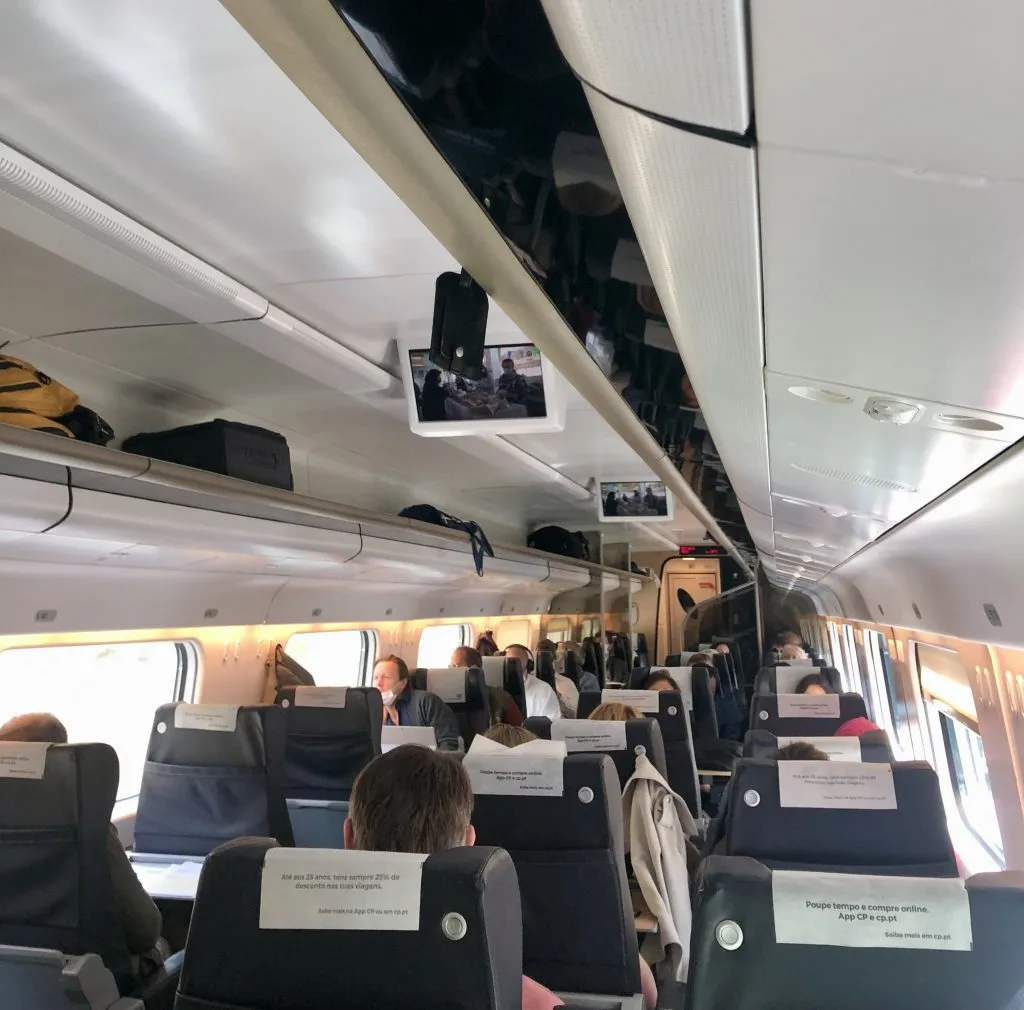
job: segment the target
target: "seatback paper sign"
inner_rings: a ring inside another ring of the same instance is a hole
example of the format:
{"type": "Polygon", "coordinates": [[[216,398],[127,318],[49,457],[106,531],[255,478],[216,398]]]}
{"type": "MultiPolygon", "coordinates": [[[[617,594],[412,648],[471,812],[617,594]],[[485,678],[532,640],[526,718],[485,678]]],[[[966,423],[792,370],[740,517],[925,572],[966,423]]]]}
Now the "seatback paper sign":
{"type": "Polygon", "coordinates": [[[44,776],[47,750],[51,744],[35,742],[0,742],[0,778],[12,778],[40,780],[44,776]]]}
{"type": "Polygon", "coordinates": [[[436,749],[436,736],[434,728],[430,726],[423,727],[403,726],[383,726],[381,736],[381,750],[383,754],[403,745],[413,745],[425,747],[432,750],[436,749]]]}
{"type": "Polygon", "coordinates": [[[778,761],[780,807],[881,810],[897,808],[892,769],[890,764],[812,761],[778,761]]]}
{"type": "Polygon", "coordinates": [[[294,703],[296,707],[311,707],[344,708],[346,704],[347,688],[332,686],[305,686],[296,688],[294,692],[294,703]]]}
{"type": "Polygon", "coordinates": [[[972,949],[972,927],[968,894],[961,879],[910,878],[775,870],[772,875],[773,906],[776,943],[847,947],[906,948],[968,951],[972,949]]]}
{"type": "Polygon", "coordinates": [[[508,748],[477,734],[464,759],[463,766],[468,774],[475,795],[512,795],[563,796],[563,762],[568,750],[564,741],[535,740],[514,748],[508,748]]]}
{"type": "Polygon", "coordinates": [[[570,753],[593,751],[602,752],[626,750],[626,726],[624,721],[612,721],[581,719],[562,719],[551,722],[551,739],[564,741],[567,749],[570,753]]]}
{"type": "Polygon", "coordinates": [[[781,694],[777,696],[778,714],[780,718],[825,718],[838,719],[840,715],[840,697],[836,695],[781,694]]]}
{"type": "Polygon", "coordinates": [[[419,928],[423,854],[273,848],[267,851],[262,872],[259,927],[265,929],[370,930],[414,931],[419,928]]]}
{"type": "Polygon", "coordinates": [[[436,695],[447,704],[461,704],[466,702],[466,668],[457,668],[453,669],[431,669],[427,671],[426,682],[427,690],[436,695]]]}
{"type": "Polygon", "coordinates": [[[832,761],[861,762],[862,756],[859,737],[794,737],[778,736],[777,745],[779,749],[797,742],[804,742],[809,744],[828,755],[832,761]]]}
{"type": "Polygon", "coordinates": [[[606,689],[601,692],[601,703],[617,703],[633,707],[646,716],[655,715],[659,712],[660,699],[659,692],[642,690],[606,689]]]}
{"type": "Polygon", "coordinates": [[[238,706],[220,705],[194,705],[178,704],[174,711],[174,726],[178,729],[191,729],[226,732],[235,732],[238,710],[238,706]]]}

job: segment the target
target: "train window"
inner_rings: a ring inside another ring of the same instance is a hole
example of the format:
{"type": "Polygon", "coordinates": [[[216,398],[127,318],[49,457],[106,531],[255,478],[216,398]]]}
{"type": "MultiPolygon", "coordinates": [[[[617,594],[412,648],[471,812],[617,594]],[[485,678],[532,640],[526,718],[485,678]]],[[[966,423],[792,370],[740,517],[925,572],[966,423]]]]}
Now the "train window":
{"type": "Polygon", "coordinates": [[[286,645],[286,652],[311,673],[318,686],[363,686],[368,683],[368,675],[378,654],[378,637],[376,632],[364,630],[344,630],[340,631],[304,632],[293,634],[286,645]]]}
{"type": "Polygon", "coordinates": [[[601,625],[600,619],[596,618],[587,618],[581,622],[581,639],[589,637],[597,638],[600,635],[601,625]]]}
{"type": "Polygon", "coordinates": [[[842,642],[845,661],[844,668],[847,686],[847,690],[859,693],[862,689],[862,684],[854,630],[852,626],[843,624],[842,629],[842,642]]]}
{"type": "Polygon", "coordinates": [[[878,699],[876,719],[889,733],[895,756],[902,761],[913,752],[906,702],[895,676],[885,637],[882,633],[868,630],[864,632],[865,649],[872,693],[878,699]]]}
{"type": "Polygon", "coordinates": [[[847,691],[851,690],[841,645],[838,627],[835,623],[830,621],[827,625],[828,645],[829,643],[828,653],[830,660],[829,664],[839,670],[843,688],[847,691]]]}
{"type": "Polygon", "coordinates": [[[469,624],[447,624],[445,625],[434,625],[423,628],[420,639],[417,661],[417,666],[421,668],[441,668],[449,666],[452,653],[459,646],[472,644],[470,640],[472,630],[469,624]]]}
{"type": "Polygon", "coordinates": [[[106,742],[116,749],[120,767],[117,802],[129,800],[138,796],[154,712],[160,705],[174,700],[193,701],[199,654],[193,644],[162,641],[108,644],[14,648],[0,652],[0,722],[26,712],[51,712],[65,724],[71,742],[106,742]]]}
{"type": "Polygon", "coordinates": [[[571,634],[571,626],[568,620],[564,620],[550,621],[546,628],[545,637],[551,641],[557,643],[570,640],[571,634]]]}
{"type": "Polygon", "coordinates": [[[980,735],[953,715],[940,711],[938,714],[958,811],[966,826],[997,861],[1003,865],[1003,849],[994,800],[989,778],[982,739],[980,735]]]}

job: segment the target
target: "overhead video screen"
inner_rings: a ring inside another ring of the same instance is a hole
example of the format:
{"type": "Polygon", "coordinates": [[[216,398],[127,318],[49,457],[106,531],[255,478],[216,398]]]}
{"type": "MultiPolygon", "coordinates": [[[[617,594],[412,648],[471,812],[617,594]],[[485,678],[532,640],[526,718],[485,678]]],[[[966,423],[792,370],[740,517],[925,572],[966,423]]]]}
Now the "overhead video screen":
{"type": "Polygon", "coordinates": [[[640,481],[600,481],[599,519],[604,522],[668,521],[672,519],[672,499],[663,483],[655,480],[640,481]]]}

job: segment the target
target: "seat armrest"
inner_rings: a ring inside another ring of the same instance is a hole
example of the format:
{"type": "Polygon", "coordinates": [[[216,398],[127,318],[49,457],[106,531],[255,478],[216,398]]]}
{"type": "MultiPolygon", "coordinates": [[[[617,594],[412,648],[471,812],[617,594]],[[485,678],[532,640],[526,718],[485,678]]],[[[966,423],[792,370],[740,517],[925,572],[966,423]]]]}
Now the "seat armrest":
{"type": "Polygon", "coordinates": [[[132,997],[143,1002],[146,1010],[172,1010],[176,993],[185,951],[179,951],[167,958],[161,968],[151,975],[132,993],[132,997]]]}
{"type": "Polygon", "coordinates": [[[565,992],[557,992],[556,995],[564,1001],[567,1010],[655,1010],[655,1008],[647,1008],[643,994],[636,994],[628,996],[565,992]]]}

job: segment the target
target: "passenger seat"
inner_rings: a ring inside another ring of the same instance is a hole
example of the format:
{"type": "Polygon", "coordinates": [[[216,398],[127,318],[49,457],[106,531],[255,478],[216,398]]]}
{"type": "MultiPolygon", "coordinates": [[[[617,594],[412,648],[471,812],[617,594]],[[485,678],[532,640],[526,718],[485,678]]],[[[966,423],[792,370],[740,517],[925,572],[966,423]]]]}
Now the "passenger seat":
{"type": "Polygon", "coordinates": [[[490,727],[490,705],[483,672],[478,668],[440,668],[432,669],[418,668],[412,674],[411,679],[414,690],[431,691],[439,696],[455,715],[464,748],[468,749],[477,734],[486,732],[490,727]],[[461,685],[456,684],[460,673],[465,677],[461,685]],[[456,700],[456,694],[461,694],[463,700],[456,700]]]}

